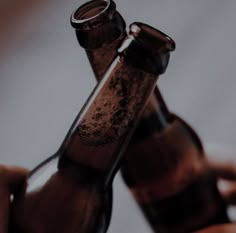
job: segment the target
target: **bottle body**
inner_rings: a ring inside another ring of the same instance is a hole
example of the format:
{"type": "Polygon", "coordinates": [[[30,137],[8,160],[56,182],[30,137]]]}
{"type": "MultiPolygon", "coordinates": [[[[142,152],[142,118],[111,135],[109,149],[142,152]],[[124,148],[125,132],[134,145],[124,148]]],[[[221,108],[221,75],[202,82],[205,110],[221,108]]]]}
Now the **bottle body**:
{"type": "MultiPolygon", "coordinates": [[[[229,222],[226,212],[226,207],[220,195],[216,185],[216,178],[209,170],[203,148],[201,142],[196,134],[191,127],[178,117],[170,113],[166,105],[158,88],[156,87],[147,104],[144,112],[125,154],[122,169],[122,175],[126,183],[130,189],[147,219],[152,226],[155,232],[178,232],[182,233],[199,229],[204,226],[215,224],[229,222]]],[[[112,48],[119,44],[122,37],[125,33],[125,29],[123,25],[123,31],[121,30],[119,36],[108,41],[105,40],[95,47],[92,46],[92,39],[85,45],[80,43],[85,49],[96,76],[97,80],[101,80],[102,76],[112,59],[112,48]],[[107,56],[108,50],[111,55],[107,56]]],[[[76,29],[78,41],[83,40],[83,30],[77,29],[84,23],[79,21],[77,25],[73,25],[76,29]]],[[[113,26],[107,32],[105,27],[101,24],[102,31],[107,34],[119,26],[120,29],[122,24],[118,25],[113,22],[113,26]]],[[[97,38],[102,38],[102,35],[96,31],[97,38]]],[[[87,30],[91,33],[95,30],[92,27],[87,30]]]]}

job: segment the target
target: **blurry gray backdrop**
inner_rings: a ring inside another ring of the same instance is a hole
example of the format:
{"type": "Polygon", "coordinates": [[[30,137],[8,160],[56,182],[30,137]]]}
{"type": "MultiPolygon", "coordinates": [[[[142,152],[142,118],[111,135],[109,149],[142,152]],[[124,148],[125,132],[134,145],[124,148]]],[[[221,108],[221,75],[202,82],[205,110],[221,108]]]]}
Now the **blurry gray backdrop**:
{"type": "MultiPolygon", "coordinates": [[[[12,164],[32,168],[57,150],[74,118],[95,85],[95,80],[84,52],[77,44],[75,34],[69,23],[70,15],[74,9],[81,4],[81,0],[52,0],[48,1],[10,0],[0,0],[0,115],[0,163],[12,164]]],[[[140,21],[150,24],[168,34],[176,41],[176,51],[172,53],[168,69],[158,82],[163,94],[171,109],[188,121],[197,131],[208,148],[214,150],[223,157],[230,153],[234,160],[233,153],[236,141],[236,128],[235,124],[236,114],[236,78],[236,50],[235,46],[236,38],[236,0],[197,0],[171,0],[116,0],[117,8],[125,18],[128,24],[134,21],[140,21]],[[222,144],[225,149],[221,150],[222,144]]],[[[114,185],[114,207],[112,223],[109,232],[115,233],[124,232],[130,233],[143,232],[151,232],[118,175],[114,185]]]]}

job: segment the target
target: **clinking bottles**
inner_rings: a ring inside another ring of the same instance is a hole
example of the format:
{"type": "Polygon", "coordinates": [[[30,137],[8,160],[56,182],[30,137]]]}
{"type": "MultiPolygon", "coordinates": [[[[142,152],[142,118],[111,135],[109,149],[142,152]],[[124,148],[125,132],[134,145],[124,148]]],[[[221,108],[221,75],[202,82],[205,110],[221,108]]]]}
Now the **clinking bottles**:
{"type": "Polygon", "coordinates": [[[153,90],[159,73],[159,59],[167,55],[172,48],[169,38],[152,28],[147,26],[141,27],[137,24],[132,24],[129,35],[119,50],[119,54],[114,61],[103,79],[95,89],[75,120],[65,139],[57,153],[39,166],[32,172],[25,184],[14,198],[13,205],[13,212],[11,218],[11,232],[28,233],[70,233],[74,232],[85,233],[106,232],[110,220],[112,180],[120,165],[120,160],[150,94],[153,90]],[[142,57],[142,65],[138,59],[142,57]]]}
{"type": "MultiPolygon", "coordinates": [[[[155,232],[187,233],[213,224],[228,222],[225,205],[218,191],[216,184],[216,179],[209,169],[201,142],[196,134],[190,126],[180,118],[169,111],[157,87],[150,98],[144,113],[125,154],[124,163],[122,169],[122,173],[124,180],[130,189],[143,212],[155,232]]],[[[113,1],[98,0],[96,3],[92,1],[80,7],[72,16],[72,26],[75,27],[78,40],[81,46],[85,48],[96,77],[99,81],[112,60],[116,46],[120,44],[125,35],[125,25],[121,15],[117,12],[113,1]],[[90,15],[92,8],[96,14],[90,15]]]]}

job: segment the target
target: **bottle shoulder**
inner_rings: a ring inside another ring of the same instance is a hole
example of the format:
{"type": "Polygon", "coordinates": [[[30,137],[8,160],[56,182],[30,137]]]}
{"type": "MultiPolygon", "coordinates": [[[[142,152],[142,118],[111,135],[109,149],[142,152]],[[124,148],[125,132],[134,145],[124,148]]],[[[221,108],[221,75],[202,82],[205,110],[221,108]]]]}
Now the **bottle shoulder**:
{"type": "Polygon", "coordinates": [[[179,124],[181,124],[183,128],[185,128],[188,132],[190,137],[193,141],[199,150],[203,153],[204,151],[204,149],[200,138],[196,132],[185,120],[174,114],[171,115],[173,116],[171,116],[173,120],[179,122],[179,124]]]}

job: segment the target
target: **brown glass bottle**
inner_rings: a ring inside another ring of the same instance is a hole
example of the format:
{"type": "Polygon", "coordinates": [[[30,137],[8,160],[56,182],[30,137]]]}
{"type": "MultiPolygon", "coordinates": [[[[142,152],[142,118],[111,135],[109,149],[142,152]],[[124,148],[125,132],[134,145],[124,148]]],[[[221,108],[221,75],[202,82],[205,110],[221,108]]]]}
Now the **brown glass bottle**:
{"type": "MultiPolygon", "coordinates": [[[[189,232],[214,224],[228,222],[225,205],[218,191],[216,184],[216,179],[209,169],[201,142],[196,134],[190,126],[180,118],[169,111],[157,87],[151,96],[141,120],[135,132],[126,152],[122,169],[122,175],[155,232],[165,232],[182,233],[189,232]]],[[[72,25],[75,27],[78,40],[81,46],[85,48],[96,77],[100,81],[112,59],[115,49],[121,42],[125,35],[125,26],[124,21],[121,16],[115,9],[115,5],[113,1],[100,1],[95,2],[89,2],[78,9],[72,16],[72,25]],[[94,25],[94,21],[100,22],[94,25]],[[104,6],[101,11],[100,5],[104,6]],[[93,16],[93,21],[89,19],[93,16]],[[106,15],[107,19],[103,20],[106,15]]]]}
{"type": "Polygon", "coordinates": [[[143,110],[144,106],[153,90],[159,73],[159,59],[169,53],[172,45],[166,36],[148,26],[141,28],[134,23],[130,28],[130,32],[124,43],[119,49],[119,54],[115,59],[104,77],[94,90],[73,124],[60,148],[56,154],[40,165],[32,172],[24,185],[18,192],[13,201],[10,231],[20,233],[85,233],[106,232],[110,220],[111,204],[111,190],[113,178],[120,166],[120,161],[143,110]],[[151,37],[148,32],[152,32],[151,37]],[[139,62],[142,57],[142,63],[139,62]]]}

